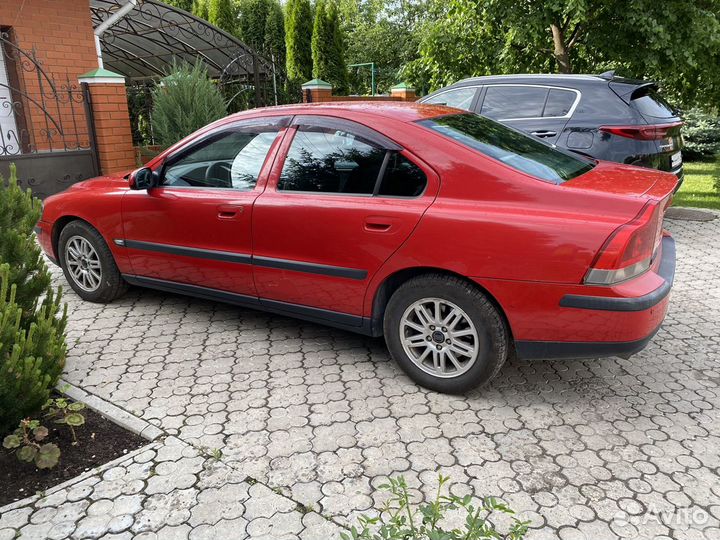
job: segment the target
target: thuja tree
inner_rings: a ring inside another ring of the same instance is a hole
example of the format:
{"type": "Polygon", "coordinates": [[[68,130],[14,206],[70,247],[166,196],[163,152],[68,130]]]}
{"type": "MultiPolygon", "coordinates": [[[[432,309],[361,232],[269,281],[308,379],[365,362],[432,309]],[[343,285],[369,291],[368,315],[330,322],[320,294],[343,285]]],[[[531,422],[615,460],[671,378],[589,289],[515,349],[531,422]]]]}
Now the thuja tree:
{"type": "Polygon", "coordinates": [[[33,228],[40,214],[40,202],[18,186],[15,168],[11,167],[9,182],[0,177],[0,435],[16,427],[21,419],[40,410],[61,375],[66,355],[65,329],[66,323],[66,308],[61,307],[61,290],[55,292],[49,285],[49,275],[38,246],[33,237],[33,228]]]}
{"type": "Polygon", "coordinates": [[[199,61],[194,67],[184,64],[174,66],[172,70],[153,91],[153,106],[152,123],[156,140],[160,145],[169,146],[203,126],[226,115],[226,104],[217,86],[208,76],[199,61]]]}
{"type": "Polygon", "coordinates": [[[311,42],[313,30],[312,12],[309,0],[288,0],[285,9],[286,62],[288,78],[296,83],[302,84],[312,78],[313,64],[311,50],[311,42]]]}
{"type": "Polygon", "coordinates": [[[319,0],[317,4],[313,29],[312,42],[313,76],[331,83],[338,93],[344,93],[347,87],[347,69],[345,64],[343,48],[343,41],[339,21],[337,6],[334,0],[319,0]]]}

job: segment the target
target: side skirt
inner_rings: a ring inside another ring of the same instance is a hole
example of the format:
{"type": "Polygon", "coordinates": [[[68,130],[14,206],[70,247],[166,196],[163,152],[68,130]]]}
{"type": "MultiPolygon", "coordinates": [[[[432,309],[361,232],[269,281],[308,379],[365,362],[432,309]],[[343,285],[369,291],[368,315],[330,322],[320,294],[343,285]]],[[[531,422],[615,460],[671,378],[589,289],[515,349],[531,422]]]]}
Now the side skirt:
{"type": "Polygon", "coordinates": [[[360,316],[328,310],[229,292],[211,288],[128,274],[123,274],[123,277],[129,284],[179,294],[255,309],[321,324],[370,336],[372,335],[370,319],[360,316]]]}

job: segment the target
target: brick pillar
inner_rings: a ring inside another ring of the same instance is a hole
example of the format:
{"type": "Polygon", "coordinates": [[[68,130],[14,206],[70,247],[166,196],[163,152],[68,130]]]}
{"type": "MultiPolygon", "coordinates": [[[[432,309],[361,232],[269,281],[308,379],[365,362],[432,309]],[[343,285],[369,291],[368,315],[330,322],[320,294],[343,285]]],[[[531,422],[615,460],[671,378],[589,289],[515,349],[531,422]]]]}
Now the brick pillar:
{"type": "Polygon", "coordinates": [[[304,103],[313,102],[326,102],[333,101],[332,96],[332,85],[319,79],[314,79],[303,84],[302,83],[303,101],[304,103]]]}
{"type": "Polygon", "coordinates": [[[78,81],[88,84],[91,100],[94,119],[95,139],[101,174],[106,174],[136,168],[135,154],[133,145],[125,84],[125,80],[123,76],[102,68],[98,68],[80,76],[78,81]]]}
{"type": "Polygon", "coordinates": [[[417,96],[414,88],[410,86],[405,83],[401,83],[391,88],[391,97],[398,100],[405,101],[417,101],[417,96]]]}

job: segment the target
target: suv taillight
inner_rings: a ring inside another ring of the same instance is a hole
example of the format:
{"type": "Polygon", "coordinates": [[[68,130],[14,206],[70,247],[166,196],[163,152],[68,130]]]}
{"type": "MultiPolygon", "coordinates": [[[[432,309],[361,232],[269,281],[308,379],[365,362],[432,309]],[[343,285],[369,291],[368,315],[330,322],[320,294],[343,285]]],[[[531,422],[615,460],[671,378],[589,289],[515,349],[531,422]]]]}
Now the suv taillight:
{"type": "Polygon", "coordinates": [[[669,131],[682,126],[684,122],[674,122],[674,123],[651,125],[642,125],[618,126],[612,125],[600,126],[600,131],[628,138],[640,140],[657,140],[664,139],[669,137],[669,131]]]}
{"type": "Polygon", "coordinates": [[[649,202],[633,220],[615,230],[602,247],[585,278],[583,283],[595,285],[613,285],[640,275],[649,269],[662,236],[662,203],[649,202]]]}

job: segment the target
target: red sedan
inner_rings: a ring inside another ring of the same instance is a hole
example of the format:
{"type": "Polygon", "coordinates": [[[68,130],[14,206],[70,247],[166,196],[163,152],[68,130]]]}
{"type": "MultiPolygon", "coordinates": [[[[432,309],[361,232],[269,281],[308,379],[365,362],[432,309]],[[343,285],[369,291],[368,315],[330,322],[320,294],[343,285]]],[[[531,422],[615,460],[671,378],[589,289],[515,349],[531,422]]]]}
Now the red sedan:
{"type": "Polygon", "coordinates": [[[417,383],[442,392],[461,392],[491,380],[511,353],[523,358],[588,358],[610,355],[628,356],[643,348],[658,329],[666,313],[675,264],[674,242],[661,225],[678,179],[673,174],[587,159],[558,149],[478,115],[440,106],[378,102],[302,105],[253,110],[229,116],[189,136],[131,175],[102,177],[83,182],[47,200],[37,229],[44,251],[61,266],[72,288],[85,300],[109,303],[131,284],[257,308],[384,338],[394,359],[417,383]]]}

